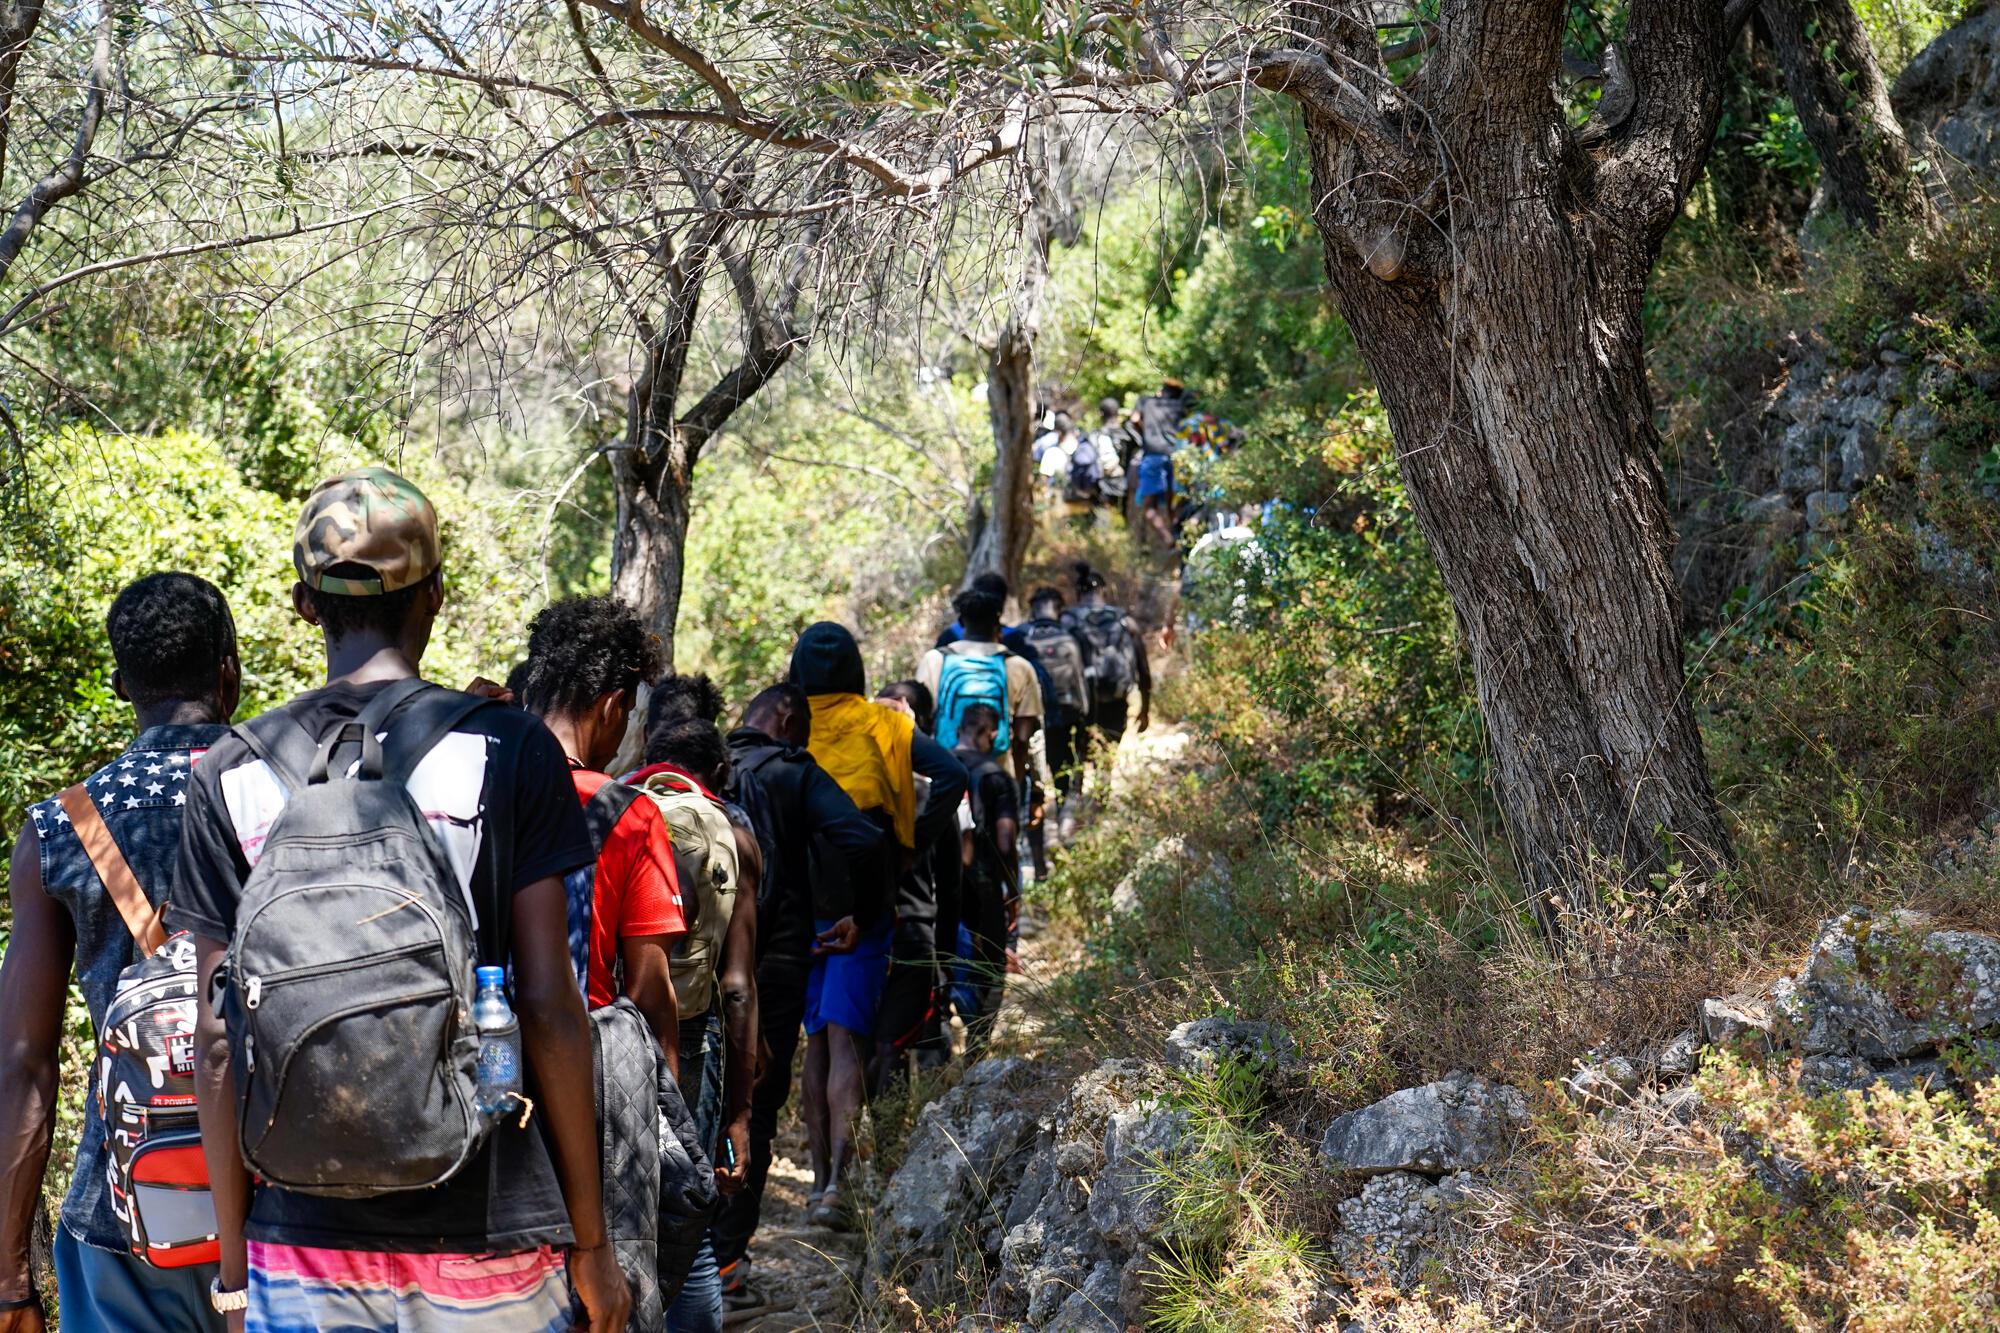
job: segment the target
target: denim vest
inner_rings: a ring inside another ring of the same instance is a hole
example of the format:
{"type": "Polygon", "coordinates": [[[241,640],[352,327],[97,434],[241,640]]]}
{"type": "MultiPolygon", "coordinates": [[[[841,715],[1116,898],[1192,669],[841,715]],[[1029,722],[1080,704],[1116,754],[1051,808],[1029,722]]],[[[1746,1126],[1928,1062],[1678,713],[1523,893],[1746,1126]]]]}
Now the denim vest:
{"type": "MultiPolygon", "coordinates": [[[[87,789],[120,851],[149,898],[157,905],[170,889],[176,865],[189,770],[194,759],[228,731],[221,725],[171,725],[146,728],[121,755],[86,779],[87,789]]],[[[75,928],[75,977],[97,1034],[121,973],[137,956],[131,935],[57,800],[52,797],[29,808],[40,845],[40,866],[46,893],[69,911],[75,928]]],[[[75,1238],[91,1246],[123,1252],[128,1246],[107,1189],[106,1132],[94,1091],[85,1098],[84,1123],[76,1156],[74,1178],[62,1209],[62,1223],[75,1238]]]]}

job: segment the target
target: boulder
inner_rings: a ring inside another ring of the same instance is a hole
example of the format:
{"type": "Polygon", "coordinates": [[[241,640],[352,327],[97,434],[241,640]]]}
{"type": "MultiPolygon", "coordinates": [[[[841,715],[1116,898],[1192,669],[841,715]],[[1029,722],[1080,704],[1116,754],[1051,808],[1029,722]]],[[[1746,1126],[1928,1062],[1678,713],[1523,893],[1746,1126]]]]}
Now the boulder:
{"type": "Polygon", "coordinates": [[[1701,1036],[1696,1030],[1688,1029],[1677,1035],[1662,1048],[1655,1063],[1658,1074],[1665,1079],[1678,1079],[1690,1077],[1698,1071],[1700,1062],[1701,1036]]]}
{"type": "Polygon", "coordinates": [[[1114,888],[1111,900],[1111,913],[1121,916],[1137,912],[1146,904],[1149,892],[1184,880],[1189,893],[1196,898],[1225,903],[1229,899],[1228,866],[1224,859],[1212,853],[1201,860],[1181,835],[1171,835],[1160,841],[1140,856],[1114,888]]]}
{"type": "Polygon", "coordinates": [[[866,1279],[871,1290],[883,1284],[903,1287],[920,1305],[942,1304],[958,1297],[968,1286],[979,1289],[998,1256],[1005,1205],[1023,1171],[1040,1126],[1027,1097],[1040,1081],[1040,1072],[1026,1060],[988,1059],[974,1065],[957,1086],[921,1111],[900,1168],[889,1182],[875,1210],[866,1279]]]}
{"type": "Polygon", "coordinates": [[[1912,60],[1895,82],[1891,101],[1912,137],[1912,146],[1926,152],[1944,186],[1963,189],[2000,176],[2000,4],[1989,2],[1971,4],[1959,22],[1938,37],[1912,60]]]}
{"type": "Polygon", "coordinates": [[[1723,998],[1710,998],[1703,1001],[1698,1012],[1698,1023],[1703,1040],[1710,1046],[1764,1051],[1770,1049],[1776,1020],[1767,1001],[1751,996],[1738,994],[1723,998]]]}
{"type": "Polygon", "coordinates": [[[1951,1090],[1957,1084],[1943,1062],[1935,1060],[1917,1060],[1878,1067],[1858,1057],[1831,1055],[1811,1055],[1800,1061],[1799,1087],[1811,1094],[1881,1088],[1905,1094],[1922,1088],[1927,1094],[1951,1090]]]}
{"type": "Polygon", "coordinates": [[[1411,1172],[1441,1175],[1484,1164],[1502,1154],[1515,1132],[1529,1120],[1525,1102],[1518,1091],[1480,1076],[1461,1072],[1424,1086],[1401,1090],[1370,1106],[1340,1116],[1327,1128],[1320,1151],[1336,1168],[1364,1174],[1411,1172]]]}
{"type": "Polygon", "coordinates": [[[996,1275],[988,1293],[988,1309],[1009,1328],[1116,1332],[1141,1321],[1146,1276],[1172,1223],[1161,1196],[1149,1188],[1157,1166],[1174,1155],[1181,1139],[1182,1116],[1164,1103],[1165,1077],[1159,1067],[1132,1060],[1113,1060],[1082,1076],[1040,1130],[1031,1160],[1007,1207],[996,1275]]]}
{"type": "Polygon", "coordinates": [[[1440,1247],[1448,1220],[1469,1196],[1469,1177],[1457,1172],[1436,1180],[1410,1172],[1392,1172],[1370,1178],[1358,1195],[1337,1206],[1343,1229],[1334,1237],[1334,1255],[1343,1272],[1358,1284],[1381,1279],[1402,1290],[1416,1283],[1425,1259],[1440,1247]]]}
{"type": "Polygon", "coordinates": [[[1898,1061],[1936,1049],[1940,1044],[2000,1027],[2000,939],[1970,932],[1932,929],[1927,919],[1910,912],[1873,913],[1857,907],[1821,925],[1806,966],[1796,979],[1779,986],[1775,1005],[1803,1054],[1854,1056],[1873,1062],[1898,1061]]]}
{"type": "Polygon", "coordinates": [[[1565,1080],[1564,1087],[1567,1094],[1577,1105],[1590,1109],[1626,1105],[1638,1092],[1642,1082],[1641,1070],[1629,1059],[1621,1055],[1585,1061],[1565,1080]]]}
{"type": "Polygon", "coordinates": [[[1170,1067],[1193,1072],[1208,1071],[1223,1062],[1241,1063],[1262,1070],[1284,1069],[1295,1063],[1292,1039],[1280,1026],[1264,1022],[1234,1021],[1217,1016],[1186,1022],[1175,1028],[1166,1041],[1165,1058],[1170,1067]]]}

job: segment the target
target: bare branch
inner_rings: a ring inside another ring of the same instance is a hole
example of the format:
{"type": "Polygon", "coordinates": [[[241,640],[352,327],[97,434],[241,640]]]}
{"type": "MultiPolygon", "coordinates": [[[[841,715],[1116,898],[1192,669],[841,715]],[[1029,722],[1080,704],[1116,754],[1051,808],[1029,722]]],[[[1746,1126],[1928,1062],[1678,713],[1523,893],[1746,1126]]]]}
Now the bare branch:
{"type": "MultiPolygon", "coordinates": [[[[116,21],[116,0],[105,0],[101,5],[87,90],[69,155],[31,188],[0,235],[0,278],[5,276],[51,207],[74,194],[86,184],[86,170],[113,81],[112,42],[116,21]]],[[[0,330],[11,322],[11,311],[8,319],[0,319],[0,330]]]]}
{"type": "Polygon", "coordinates": [[[121,256],[80,266],[37,285],[15,301],[0,317],[0,336],[14,328],[21,314],[50,293],[77,281],[105,273],[208,253],[248,248],[283,239],[338,229],[407,207],[411,200],[398,199],[363,211],[310,223],[301,222],[287,228],[249,235],[230,235],[206,241],[121,256]]]}

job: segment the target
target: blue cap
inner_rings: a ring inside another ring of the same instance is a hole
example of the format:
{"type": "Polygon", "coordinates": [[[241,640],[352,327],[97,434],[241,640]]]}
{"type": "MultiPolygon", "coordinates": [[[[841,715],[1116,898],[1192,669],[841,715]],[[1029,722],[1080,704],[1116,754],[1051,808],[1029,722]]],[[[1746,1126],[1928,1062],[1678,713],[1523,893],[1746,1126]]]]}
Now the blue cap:
{"type": "Polygon", "coordinates": [[[481,986],[499,986],[504,984],[504,968],[499,966],[477,966],[476,971],[477,984],[481,986]]]}

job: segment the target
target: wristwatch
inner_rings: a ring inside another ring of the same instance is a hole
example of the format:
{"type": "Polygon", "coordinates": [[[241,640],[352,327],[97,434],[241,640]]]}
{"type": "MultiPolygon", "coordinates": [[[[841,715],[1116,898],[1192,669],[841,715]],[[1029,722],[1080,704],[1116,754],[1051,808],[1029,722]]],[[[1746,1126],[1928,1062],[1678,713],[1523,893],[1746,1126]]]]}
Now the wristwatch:
{"type": "Polygon", "coordinates": [[[209,1290],[209,1299],[212,1309],[218,1313],[225,1314],[245,1310],[248,1304],[247,1288],[230,1291],[222,1290],[219,1276],[212,1280],[209,1290]]]}

